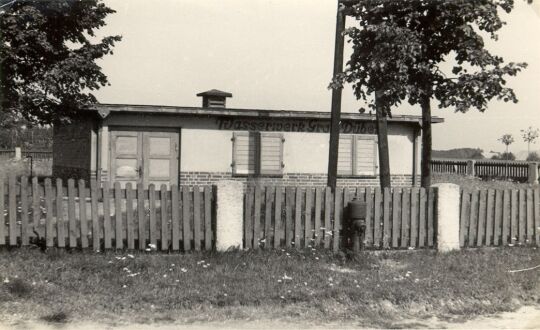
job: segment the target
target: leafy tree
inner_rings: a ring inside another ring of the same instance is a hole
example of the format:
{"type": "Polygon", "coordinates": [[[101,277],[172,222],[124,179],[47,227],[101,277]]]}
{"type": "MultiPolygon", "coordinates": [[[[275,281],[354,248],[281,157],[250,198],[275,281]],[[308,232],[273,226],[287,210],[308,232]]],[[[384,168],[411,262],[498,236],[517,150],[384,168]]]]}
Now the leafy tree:
{"type": "Polygon", "coordinates": [[[115,11],[107,7],[99,0],[59,0],[51,1],[29,0],[0,0],[0,126],[10,126],[23,124],[47,124],[67,120],[73,115],[75,110],[96,102],[92,91],[108,84],[107,78],[95,61],[110,53],[115,43],[121,40],[121,36],[107,36],[98,41],[94,31],[105,25],[105,17],[115,11]]]}
{"type": "Polygon", "coordinates": [[[514,141],[514,139],[512,135],[510,134],[504,134],[501,138],[497,139],[506,146],[506,153],[508,153],[508,151],[509,145],[513,143],[514,141]]]}
{"type": "Polygon", "coordinates": [[[382,96],[378,100],[390,115],[390,108],[406,100],[413,105],[420,105],[422,112],[422,187],[429,187],[431,182],[430,172],[431,152],[431,99],[438,99],[440,108],[453,107],[456,111],[465,112],[472,107],[484,112],[490,99],[518,102],[513,90],[505,86],[507,76],[515,76],[527,64],[523,63],[505,63],[501,57],[491,54],[485,47],[482,35],[487,34],[493,39],[497,39],[497,32],[504,24],[499,15],[500,8],[508,13],[513,9],[513,0],[441,1],[429,0],[384,1],[362,1],[354,7],[354,14],[360,25],[348,29],[346,33],[353,45],[353,52],[344,73],[334,79],[352,84],[356,97],[368,102],[370,107],[374,107],[374,102],[367,97],[375,91],[382,91],[382,96]],[[451,76],[444,72],[441,63],[453,61],[451,76]]]}
{"type": "Polygon", "coordinates": [[[533,153],[529,153],[526,159],[526,161],[536,162],[540,162],[540,155],[536,152],[531,152],[533,153]]]}
{"type": "Polygon", "coordinates": [[[533,127],[530,127],[526,130],[521,130],[522,137],[525,143],[526,142],[527,142],[528,150],[527,152],[529,156],[530,154],[530,144],[532,143],[534,144],[538,138],[540,134],[540,130],[538,129],[533,129],[533,127]]]}
{"type": "Polygon", "coordinates": [[[497,154],[492,156],[492,159],[497,160],[515,160],[516,158],[514,154],[510,152],[502,152],[504,153],[497,154]]]}

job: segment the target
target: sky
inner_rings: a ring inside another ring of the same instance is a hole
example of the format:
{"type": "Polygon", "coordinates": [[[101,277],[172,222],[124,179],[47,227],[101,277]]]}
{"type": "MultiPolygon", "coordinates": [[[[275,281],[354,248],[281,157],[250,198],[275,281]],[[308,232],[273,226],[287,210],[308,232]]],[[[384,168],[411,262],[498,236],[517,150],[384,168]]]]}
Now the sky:
{"type": "MultiPolygon", "coordinates": [[[[99,62],[112,85],[95,92],[99,102],[106,103],[200,106],[202,101],[195,94],[214,88],[233,93],[233,98],[228,100],[227,107],[284,110],[330,111],[331,91],[326,88],[332,76],[336,10],[336,0],[105,0],[106,4],[117,12],[106,19],[107,25],[99,31],[98,36],[122,35],[123,39],[114,49],[114,53],[99,62]]],[[[455,112],[451,109],[438,109],[434,101],[433,115],[445,118],[445,123],[434,125],[433,148],[438,150],[465,147],[484,149],[484,156],[490,157],[489,151],[504,151],[504,145],[496,140],[505,133],[513,134],[516,142],[509,147],[515,153],[528,149],[520,136],[520,130],[531,126],[540,128],[540,4],[537,0],[531,6],[521,0],[517,0],[512,14],[501,15],[508,23],[499,33],[499,40],[495,42],[486,38],[486,46],[507,61],[526,62],[530,65],[515,78],[508,79],[508,85],[514,89],[520,101],[516,104],[499,101],[491,102],[487,111],[482,113],[474,109],[464,114],[455,112]]],[[[362,106],[354,97],[351,86],[347,84],[343,92],[342,112],[355,112],[362,106]]],[[[393,113],[419,115],[421,110],[406,104],[393,109],[393,113]]],[[[347,25],[355,24],[354,18],[348,18],[347,25]]],[[[345,62],[350,53],[346,44],[345,62]]],[[[540,149],[540,141],[530,149],[540,149]]]]}

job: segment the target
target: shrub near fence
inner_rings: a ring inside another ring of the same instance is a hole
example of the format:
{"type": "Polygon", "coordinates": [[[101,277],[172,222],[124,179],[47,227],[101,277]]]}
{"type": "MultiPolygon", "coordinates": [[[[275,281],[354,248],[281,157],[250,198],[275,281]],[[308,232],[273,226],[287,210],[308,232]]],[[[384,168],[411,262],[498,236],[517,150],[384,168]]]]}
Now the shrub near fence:
{"type": "Polygon", "coordinates": [[[31,184],[25,176],[18,181],[14,177],[10,177],[6,185],[0,177],[0,208],[6,211],[0,212],[0,245],[29,245],[31,241],[44,247],[92,248],[96,250],[107,249],[147,249],[149,243],[161,250],[211,250],[214,243],[214,232],[212,228],[214,193],[211,186],[197,187],[183,186],[179,188],[173,185],[169,190],[163,184],[158,191],[152,184],[146,189],[139,185],[133,189],[129,183],[123,190],[117,182],[112,189],[105,183],[100,188],[95,181],[90,181],[90,189],[82,180],[75,183],[74,179],[67,180],[67,188],[61,179],[57,179],[54,186],[49,178],[45,179],[44,186],[38,184],[37,178],[33,178],[31,184]]]}
{"type": "Polygon", "coordinates": [[[540,189],[503,190],[488,189],[471,191],[464,190],[461,194],[460,235],[460,245],[464,247],[533,245],[540,246],[540,189]]]}
{"type": "Polygon", "coordinates": [[[362,201],[367,202],[367,211],[365,241],[366,248],[375,249],[399,249],[435,247],[436,220],[434,215],[436,188],[428,190],[422,188],[383,190],[378,188],[336,189],[336,194],[331,193],[331,188],[254,186],[246,189],[244,205],[245,209],[244,236],[245,247],[257,249],[261,247],[270,248],[294,247],[298,248],[319,247],[330,248],[337,252],[344,244],[342,229],[347,216],[345,206],[356,195],[362,201]]]}

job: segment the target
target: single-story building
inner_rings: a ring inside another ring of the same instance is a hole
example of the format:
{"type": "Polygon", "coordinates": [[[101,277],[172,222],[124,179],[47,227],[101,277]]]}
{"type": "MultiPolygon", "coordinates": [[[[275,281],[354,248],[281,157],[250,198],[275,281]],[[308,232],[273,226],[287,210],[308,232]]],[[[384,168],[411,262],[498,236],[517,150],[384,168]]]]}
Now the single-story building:
{"type": "MultiPolygon", "coordinates": [[[[233,94],[215,90],[197,94],[202,97],[202,107],[111,104],[100,104],[90,109],[81,110],[79,116],[69,124],[54,127],[53,158],[53,175],[57,177],[90,179],[95,177],[99,181],[140,183],[196,185],[209,184],[226,179],[256,183],[325,186],[328,162],[330,112],[245,109],[226,108],[226,99],[233,94]]],[[[338,166],[338,186],[379,185],[376,125],[374,114],[342,113],[338,166]]],[[[419,166],[421,117],[414,116],[395,115],[388,119],[390,166],[393,186],[417,185],[419,181],[419,166]]],[[[444,119],[433,117],[432,123],[441,123],[444,119]]]]}

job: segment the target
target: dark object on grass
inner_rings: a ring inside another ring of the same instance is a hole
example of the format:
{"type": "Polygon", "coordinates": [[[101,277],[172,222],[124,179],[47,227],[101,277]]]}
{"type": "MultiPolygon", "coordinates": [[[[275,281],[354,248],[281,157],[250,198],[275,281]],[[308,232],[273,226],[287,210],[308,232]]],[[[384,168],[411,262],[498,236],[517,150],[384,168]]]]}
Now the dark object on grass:
{"type": "Polygon", "coordinates": [[[66,323],[68,319],[68,315],[64,312],[58,312],[51,314],[41,317],[41,319],[47,322],[54,323],[66,323]]]}
{"type": "Polygon", "coordinates": [[[9,291],[11,295],[21,298],[24,298],[29,297],[32,291],[32,287],[22,279],[17,278],[7,284],[8,291],[9,291]]]}
{"type": "Polygon", "coordinates": [[[38,232],[34,229],[33,230],[33,231],[36,236],[37,237],[31,237],[30,240],[30,244],[34,245],[38,247],[43,251],[44,251],[47,249],[46,244],[46,240],[45,238],[40,236],[38,232]]]}
{"type": "Polygon", "coordinates": [[[347,235],[348,247],[352,249],[354,252],[358,252],[364,248],[364,244],[363,244],[365,233],[366,222],[367,204],[356,197],[348,203],[347,208],[348,212],[347,231],[347,235]]]}

